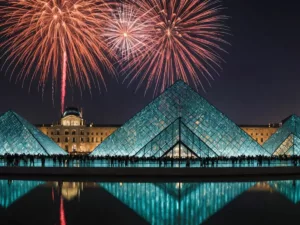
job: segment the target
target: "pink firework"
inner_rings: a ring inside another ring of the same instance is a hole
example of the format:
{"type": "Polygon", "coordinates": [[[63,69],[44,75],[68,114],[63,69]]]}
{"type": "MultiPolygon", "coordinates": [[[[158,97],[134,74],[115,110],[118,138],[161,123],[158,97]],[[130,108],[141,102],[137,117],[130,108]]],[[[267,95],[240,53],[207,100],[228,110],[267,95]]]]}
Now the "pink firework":
{"type": "Polygon", "coordinates": [[[219,52],[225,52],[222,46],[228,43],[223,39],[228,33],[228,28],[222,23],[228,18],[220,13],[223,9],[218,0],[140,0],[132,3],[140,9],[143,16],[143,20],[147,22],[143,32],[147,34],[147,39],[143,40],[144,48],[138,52],[139,63],[134,59],[130,60],[125,66],[126,74],[126,79],[130,80],[130,83],[137,78],[140,78],[139,86],[144,80],[147,84],[147,89],[153,82],[155,85],[155,92],[161,92],[168,86],[177,80],[181,79],[196,86],[200,85],[203,89],[203,79],[209,83],[213,77],[212,72],[217,72],[217,68],[221,68],[222,59],[219,52]]]}
{"type": "Polygon", "coordinates": [[[145,42],[152,37],[147,33],[148,27],[148,21],[143,18],[147,18],[148,11],[144,12],[138,9],[135,5],[123,3],[113,11],[112,17],[110,21],[108,21],[107,25],[104,30],[103,35],[106,41],[110,47],[115,51],[118,56],[120,63],[125,62],[129,60],[134,60],[137,64],[138,57],[146,48],[145,42]]]}

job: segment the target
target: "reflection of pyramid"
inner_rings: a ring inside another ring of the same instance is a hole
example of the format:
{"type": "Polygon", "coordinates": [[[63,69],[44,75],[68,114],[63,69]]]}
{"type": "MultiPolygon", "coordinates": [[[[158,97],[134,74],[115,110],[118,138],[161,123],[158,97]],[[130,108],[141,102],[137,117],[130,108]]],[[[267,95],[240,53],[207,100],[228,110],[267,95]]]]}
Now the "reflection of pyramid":
{"type": "Polygon", "coordinates": [[[1,192],[0,199],[0,205],[6,208],[8,207],[18,199],[25,195],[33,189],[40,185],[44,183],[45,182],[39,181],[30,181],[24,180],[26,181],[18,180],[11,181],[7,180],[0,180],[0,188],[1,192]]]}
{"type": "Polygon", "coordinates": [[[285,121],[282,127],[279,128],[276,133],[275,133],[265,142],[263,146],[270,154],[277,155],[284,155],[282,154],[291,155],[300,155],[300,118],[295,115],[293,115],[288,118],[285,121]]]}
{"type": "Polygon", "coordinates": [[[225,156],[252,155],[265,155],[269,154],[249,136],[235,124],[182,81],[178,81],[121,127],[110,136],[91,153],[93,155],[116,155],[163,156],[169,151],[175,148],[178,143],[183,143],[183,154],[189,153],[193,155],[204,156],[220,155],[225,156]]]}
{"type": "Polygon", "coordinates": [[[64,150],[63,150],[55,143],[35,127],[19,115],[12,111],[8,111],[0,117],[0,155],[3,155],[7,153],[12,154],[24,154],[39,155],[66,154],[64,150]]]}
{"type": "Polygon", "coordinates": [[[190,183],[163,183],[159,184],[147,183],[102,183],[99,185],[109,192],[145,219],[151,224],[157,224],[161,225],[174,224],[184,225],[195,224],[201,224],[235,198],[256,183],[247,182],[243,183],[190,183]]]}
{"type": "Polygon", "coordinates": [[[279,192],[285,196],[291,201],[295,204],[299,202],[300,202],[300,181],[298,180],[282,180],[278,181],[273,181],[267,182],[278,192],[279,192]]]}

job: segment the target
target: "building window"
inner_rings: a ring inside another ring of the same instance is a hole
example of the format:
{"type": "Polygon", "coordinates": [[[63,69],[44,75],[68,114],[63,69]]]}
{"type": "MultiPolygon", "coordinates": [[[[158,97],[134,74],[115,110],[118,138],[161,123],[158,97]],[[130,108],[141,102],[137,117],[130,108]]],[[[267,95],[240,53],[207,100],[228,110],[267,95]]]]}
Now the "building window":
{"type": "Polygon", "coordinates": [[[98,132],[96,132],[96,135],[98,135],[98,132]]]}
{"type": "Polygon", "coordinates": [[[262,144],[264,140],[262,137],[261,140],[262,144]]]}
{"type": "Polygon", "coordinates": [[[82,129],[80,132],[81,135],[84,135],[84,131],[82,129]]]}
{"type": "Polygon", "coordinates": [[[74,137],[73,136],[72,142],[75,143],[76,142],[76,138],[74,137]]]}
{"type": "Polygon", "coordinates": [[[65,150],[68,151],[68,145],[65,145],[65,150]]]}
{"type": "Polygon", "coordinates": [[[81,137],[80,140],[82,142],[84,142],[84,138],[81,137]]]}
{"type": "Polygon", "coordinates": [[[56,135],[60,135],[60,131],[58,129],[56,132],[56,135]]]}
{"type": "Polygon", "coordinates": [[[67,129],[65,132],[65,135],[69,135],[69,131],[67,129]]]}
{"type": "Polygon", "coordinates": [[[251,133],[251,136],[253,136],[253,133],[251,133]]]}
{"type": "Polygon", "coordinates": [[[261,136],[263,136],[263,133],[261,133],[261,136]]]}
{"type": "Polygon", "coordinates": [[[60,143],[60,138],[57,138],[57,143],[60,143]]]}
{"type": "Polygon", "coordinates": [[[87,135],[89,135],[89,132],[87,132],[87,135]]]}
{"type": "Polygon", "coordinates": [[[68,142],[69,138],[67,136],[65,139],[65,142],[68,142]]]}
{"type": "Polygon", "coordinates": [[[88,136],[87,141],[88,143],[90,140],[88,136]]]}
{"type": "Polygon", "coordinates": [[[94,134],[92,131],[91,135],[95,135],[94,134]]]}
{"type": "Polygon", "coordinates": [[[94,138],[93,136],[91,142],[94,142],[94,138]]]}
{"type": "Polygon", "coordinates": [[[55,133],[51,132],[51,136],[52,135],[55,133]]]}
{"type": "Polygon", "coordinates": [[[102,135],[103,135],[102,131],[101,134],[102,135]]]}
{"type": "Polygon", "coordinates": [[[72,135],[76,135],[76,131],[74,129],[72,132],[72,135]]]}
{"type": "Polygon", "coordinates": [[[102,143],[103,139],[101,136],[101,141],[102,143]]]}

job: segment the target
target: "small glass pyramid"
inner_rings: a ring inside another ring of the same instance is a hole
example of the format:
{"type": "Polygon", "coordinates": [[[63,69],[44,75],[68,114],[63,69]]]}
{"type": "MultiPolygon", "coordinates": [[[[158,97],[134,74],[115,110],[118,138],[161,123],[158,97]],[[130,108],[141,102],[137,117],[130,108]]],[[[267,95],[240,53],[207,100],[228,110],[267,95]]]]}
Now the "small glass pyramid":
{"type": "Polygon", "coordinates": [[[68,154],[48,137],[27,121],[16,113],[12,111],[9,111],[0,116],[0,155],[10,154],[14,154],[41,155],[63,155],[68,154]]]}
{"type": "Polygon", "coordinates": [[[131,119],[111,135],[92,152],[91,155],[102,156],[112,156],[117,155],[128,156],[162,156],[177,144],[177,142],[182,142],[188,150],[198,157],[213,156],[270,155],[263,148],[233,122],[198,94],[185,83],[180,80],[170,87],[131,119]]]}
{"type": "Polygon", "coordinates": [[[0,188],[1,192],[0,201],[0,205],[5,208],[7,208],[16,201],[38,186],[44,183],[43,181],[37,181],[17,180],[12,180],[14,181],[6,180],[0,180],[0,188]]]}
{"type": "Polygon", "coordinates": [[[286,119],[282,127],[279,128],[276,133],[275,133],[264,143],[263,147],[272,155],[300,155],[300,118],[295,115],[292,115],[286,119]]]}

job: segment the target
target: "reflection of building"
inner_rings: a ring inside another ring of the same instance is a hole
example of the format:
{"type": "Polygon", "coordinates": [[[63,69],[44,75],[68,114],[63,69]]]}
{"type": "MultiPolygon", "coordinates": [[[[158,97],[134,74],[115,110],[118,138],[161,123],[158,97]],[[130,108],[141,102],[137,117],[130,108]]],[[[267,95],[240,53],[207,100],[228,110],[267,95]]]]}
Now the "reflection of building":
{"type": "Polygon", "coordinates": [[[82,117],[82,113],[76,108],[67,108],[63,114],[61,119],[59,123],[54,125],[45,125],[39,126],[40,130],[58,144],[61,148],[65,149],[68,153],[89,153],[107,137],[116,130],[119,126],[103,126],[91,124],[86,124],[82,117]]]}
{"type": "Polygon", "coordinates": [[[241,125],[240,127],[250,136],[261,145],[265,143],[278,129],[279,128],[279,124],[270,124],[268,125],[241,125]]]}

